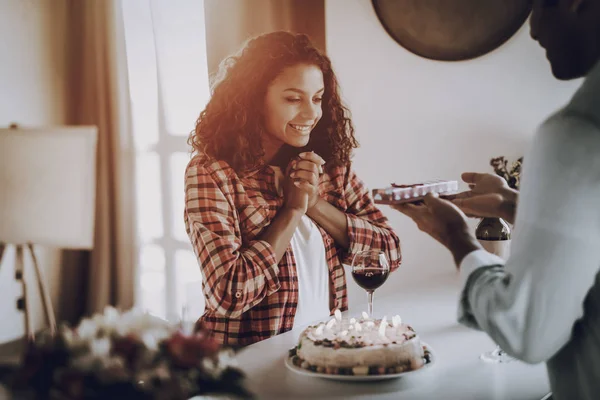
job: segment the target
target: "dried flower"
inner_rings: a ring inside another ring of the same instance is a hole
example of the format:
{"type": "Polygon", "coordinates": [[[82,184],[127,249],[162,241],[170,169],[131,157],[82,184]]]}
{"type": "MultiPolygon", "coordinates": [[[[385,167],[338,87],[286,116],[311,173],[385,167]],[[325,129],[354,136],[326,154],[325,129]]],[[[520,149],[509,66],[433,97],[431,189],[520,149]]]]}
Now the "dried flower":
{"type": "Polygon", "coordinates": [[[45,332],[37,336],[36,342],[32,343],[25,356],[23,364],[13,379],[13,387],[18,389],[23,387],[32,388],[38,398],[47,398],[50,393],[59,394],[65,399],[85,399],[124,398],[138,400],[187,399],[197,395],[209,393],[223,393],[245,398],[253,397],[242,387],[243,373],[236,367],[233,350],[223,347],[203,332],[188,334],[180,331],[177,325],[136,310],[121,313],[113,308],[106,308],[104,312],[82,320],[76,328],[62,326],[55,338],[45,332]]]}
{"type": "Polygon", "coordinates": [[[493,168],[495,173],[505,179],[510,187],[514,189],[519,190],[521,169],[522,169],[523,157],[521,157],[516,161],[512,165],[510,169],[508,167],[508,160],[503,156],[491,158],[490,164],[493,168]]]}
{"type": "Polygon", "coordinates": [[[169,339],[165,341],[166,348],[174,363],[182,367],[192,367],[198,365],[201,360],[211,359],[215,357],[219,350],[220,346],[216,341],[206,337],[201,333],[186,336],[179,332],[175,332],[169,339]]]}

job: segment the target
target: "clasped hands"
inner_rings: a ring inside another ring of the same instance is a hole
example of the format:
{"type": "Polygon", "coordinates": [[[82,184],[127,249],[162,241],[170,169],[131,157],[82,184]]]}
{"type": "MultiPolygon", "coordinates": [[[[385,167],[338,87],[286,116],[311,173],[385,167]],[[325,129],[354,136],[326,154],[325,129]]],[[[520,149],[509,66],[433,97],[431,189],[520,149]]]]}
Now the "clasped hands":
{"type": "Polygon", "coordinates": [[[467,217],[500,217],[513,224],[518,200],[518,192],[510,188],[503,178],[493,174],[469,172],[462,174],[462,180],[469,184],[470,190],[460,193],[452,200],[442,199],[432,194],[427,195],[422,204],[404,204],[391,206],[414,220],[420,230],[428,234],[451,251],[457,266],[469,252],[482,248],[469,230],[467,223],[467,217]]]}
{"type": "Polygon", "coordinates": [[[285,202],[285,206],[289,208],[299,210],[304,214],[317,203],[320,197],[318,191],[319,177],[323,172],[323,166],[325,162],[320,156],[313,152],[304,152],[290,162],[286,168],[283,186],[285,202]]]}

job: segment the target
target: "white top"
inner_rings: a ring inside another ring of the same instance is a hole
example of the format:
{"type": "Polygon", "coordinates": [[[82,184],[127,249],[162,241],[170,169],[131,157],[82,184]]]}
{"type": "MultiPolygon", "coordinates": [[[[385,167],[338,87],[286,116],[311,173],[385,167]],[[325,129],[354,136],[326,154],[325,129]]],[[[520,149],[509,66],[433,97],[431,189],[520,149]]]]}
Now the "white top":
{"type": "MultiPolygon", "coordinates": [[[[329,301],[330,297],[329,284],[329,270],[326,258],[325,246],[321,232],[309,216],[303,215],[300,222],[293,235],[290,244],[295,259],[298,282],[298,302],[293,327],[305,326],[313,322],[325,320],[330,316],[329,301]]],[[[276,189],[281,193],[281,182],[283,175],[280,168],[271,166],[275,174],[276,189]]]]}
{"type": "Polygon", "coordinates": [[[312,322],[326,320],[330,315],[329,304],[329,274],[325,251],[325,247],[321,233],[312,220],[304,214],[290,242],[295,259],[298,282],[298,302],[294,319],[294,328],[307,325],[312,322]]]}
{"type": "Polygon", "coordinates": [[[459,310],[459,322],[484,330],[508,353],[531,364],[546,361],[555,399],[598,399],[600,393],[600,284],[598,273],[600,266],[600,63],[588,77],[571,102],[562,110],[548,119],[540,128],[524,161],[524,172],[514,232],[512,236],[511,255],[507,262],[484,251],[476,251],[465,257],[460,268],[464,283],[459,310]]]}

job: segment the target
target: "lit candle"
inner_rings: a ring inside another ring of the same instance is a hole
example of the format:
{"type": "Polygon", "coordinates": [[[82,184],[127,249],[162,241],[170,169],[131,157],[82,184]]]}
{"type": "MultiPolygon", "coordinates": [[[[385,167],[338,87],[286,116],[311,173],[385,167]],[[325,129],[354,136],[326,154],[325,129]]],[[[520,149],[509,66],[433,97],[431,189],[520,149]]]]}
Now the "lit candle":
{"type": "Polygon", "coordinates": [[[361,332],[362,330],[362,328],[360,324],[358,323],[355,324],[355,329],[357,332],[361,332]]]}
{"type": "Polygon", "coordinates": [[[340,310],[338,309],[336,309],[334,313],[335,318],[339,323],[342,319],[342,316],[340,310]]]}
{"type": "Polygon", "coordinates": [[[386,330],[387,324],[388,323],[384,324],[383,321],[382,322],[379,327],[379,334],[381,337],[385,337],[386,330]]]}
{"type": "Polygon", "coordinates": [[[351,318],[350,320],[350,324],[355,324],[356,323],[356,319],[355,318],[351,318]]]}
{"type": "Polygon", "coordinates": [[[316,335],[320,336],[322,335],[324,331],[324,327],[326,327],[322,324],[321,324],[316,328],[315,333],[316,335]]]}
{"type": "Polygon", "coordinates": [[[372,327],[376,324],[372,321],[368,321],[366,324],[367,327],[372,327]]]}
{"type": "Polygon", "coordinates": [[[362,315],[363,319],[369,319],[369,318],[368,314],[364,311],[363,310],[362,315]]]}
{"type": "Polygon", "coordinates": [[[401,325],[402,321],[401,317],[399,315],[395,315],[392,319],[392,323],[394,327],[399,327],[397,326],[401,325]]]}
{"type": "Polygon", "coordinates": [[[330,329],[335,325],[336,321],[335,319],[331,319],[326,325],[327,328],[330,329]]]}

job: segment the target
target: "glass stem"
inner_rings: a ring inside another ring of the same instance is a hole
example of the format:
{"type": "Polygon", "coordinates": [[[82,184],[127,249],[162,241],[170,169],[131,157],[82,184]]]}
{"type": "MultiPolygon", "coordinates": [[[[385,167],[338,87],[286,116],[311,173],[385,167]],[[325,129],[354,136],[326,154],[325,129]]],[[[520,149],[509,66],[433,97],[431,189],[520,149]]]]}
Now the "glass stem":
{"type": "Polygon", "coordinates": [[[374,292],[373,290],[369,290],[368,292],[367,290],[368,306],[368,314],[370,318],[374,318],[373,311],[373,298],[374,292]]]}

